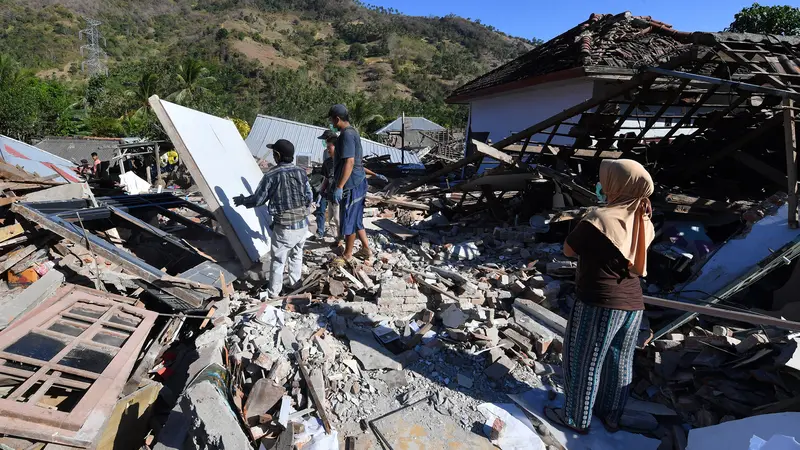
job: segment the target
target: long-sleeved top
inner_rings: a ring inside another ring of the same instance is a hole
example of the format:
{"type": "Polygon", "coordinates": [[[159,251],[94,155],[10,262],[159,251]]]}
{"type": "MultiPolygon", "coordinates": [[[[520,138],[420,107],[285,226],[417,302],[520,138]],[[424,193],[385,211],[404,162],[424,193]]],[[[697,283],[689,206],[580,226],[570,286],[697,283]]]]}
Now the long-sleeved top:
{"type": "Polygon", "coordinates": [[[305,170],[291,163],[282,163],[272,168],[265,173],[253,195],[245,198],[243,205],[248,208],[253,208],[267,204],[269,212],[273,219],[273,224],[290,229],[299,229],[307,226],[308,221],[309,207],[313,199],[312,190],[306,174],[305,170]]]}

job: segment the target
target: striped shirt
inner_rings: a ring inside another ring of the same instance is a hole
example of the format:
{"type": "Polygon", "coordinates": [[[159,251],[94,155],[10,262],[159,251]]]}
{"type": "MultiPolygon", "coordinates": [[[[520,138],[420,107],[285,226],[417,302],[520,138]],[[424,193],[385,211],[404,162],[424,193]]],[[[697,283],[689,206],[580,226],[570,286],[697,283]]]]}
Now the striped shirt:
{"type": "Polygon", "coordinates": [[[268,210],[273,220],[273,224],[289,229],[300,229],[308,225],[309,206],[313,200],[313,194],[305,170],[290,163],[282,163],[266,171],[253,195],[246,197],[243,205],[249,209],[268,204],[268,210]]]}

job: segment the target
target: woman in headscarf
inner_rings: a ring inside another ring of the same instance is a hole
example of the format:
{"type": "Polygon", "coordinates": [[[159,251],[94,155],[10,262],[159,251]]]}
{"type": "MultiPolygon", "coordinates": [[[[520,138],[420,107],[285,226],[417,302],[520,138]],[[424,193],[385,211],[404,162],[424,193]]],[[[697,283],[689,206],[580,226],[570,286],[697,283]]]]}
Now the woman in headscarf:
{"type": "Polygon", "coordinates": [[[651,176],[641,164],[632,160],[604,160],[600,167],[600,182],[607,199],[607,206],[591,210],[567,238],[564,248],[566,256],[579,258],[576,281],[577,299],[572,309],[566,331],[563,362],[566,401],[563,408],[546,408],[545,413],[550,420],[581,433],[587,433],[593,410],[610,432],[618,430],[632,377],[633,357],[644,307],[642,290],[639,278],[646,275],[646,257],[648,248],[654,237],[654,228],[651,222],[652,210],[649,198],[654,188],[651,176]]]}

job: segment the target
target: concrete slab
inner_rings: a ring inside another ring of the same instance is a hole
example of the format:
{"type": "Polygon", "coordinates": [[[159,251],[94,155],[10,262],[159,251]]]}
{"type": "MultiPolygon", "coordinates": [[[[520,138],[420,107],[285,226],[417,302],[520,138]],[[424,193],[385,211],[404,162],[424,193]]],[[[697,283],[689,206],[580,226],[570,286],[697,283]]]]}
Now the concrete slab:
{"type": "Polygon", "coordinates": [[[365,370],[372,370],[385,369],[402,370],[402,365],[398,360],[375,339],[371,331],[361,331],[353,329],[348,329],[346,334],[350,342],[350,350],[365,370]]]}
{"type": "Polygon", "coordinates": [[[454,450],[482,450],[497,449],[484,437],[467,431],[451,417],[442,415],[426,402],[417,405],[384,418],[376,422],[375,425],[391,447],[396,449],[415,450],[443,449],[454,450]]]}

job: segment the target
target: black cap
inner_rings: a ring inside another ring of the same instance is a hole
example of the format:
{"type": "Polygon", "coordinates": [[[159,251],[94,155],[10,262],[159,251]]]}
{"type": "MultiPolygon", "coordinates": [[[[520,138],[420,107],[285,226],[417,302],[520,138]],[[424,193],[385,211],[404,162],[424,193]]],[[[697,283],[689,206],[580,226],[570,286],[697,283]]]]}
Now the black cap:
{"type": "Polygon", "coordinates": [[[343,118],[348,117],[348,111],[345,105],[341,104],[337,104],[332,106],[328,114],[328,118],[335,117],[343,118]]]}
{"type": "Polygon", "coordinates": [[[295,152],[294,145],[289,141],[284,139],[280,139],[273,144],[268,144],[266,148],[272,149],[277,152],[283,157],[289,157],[293,158],[295,152]]]}
{"type": "Polygon", "coordinates": [[[325,130],[323,134],[317,138],[319,139],[327,141],[326,142],[330,139],[339,137],[338,136],[334,131],[329,130],[325,130]]]}

